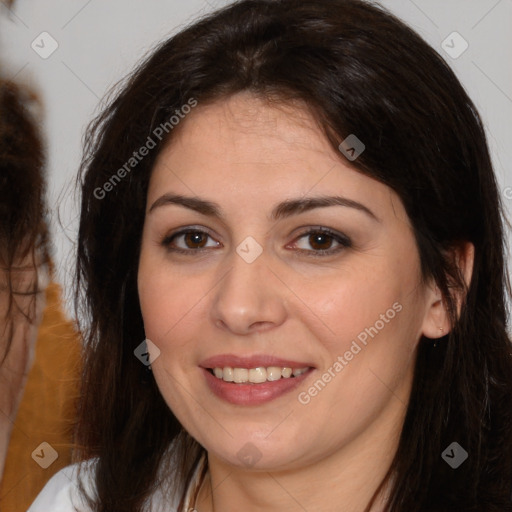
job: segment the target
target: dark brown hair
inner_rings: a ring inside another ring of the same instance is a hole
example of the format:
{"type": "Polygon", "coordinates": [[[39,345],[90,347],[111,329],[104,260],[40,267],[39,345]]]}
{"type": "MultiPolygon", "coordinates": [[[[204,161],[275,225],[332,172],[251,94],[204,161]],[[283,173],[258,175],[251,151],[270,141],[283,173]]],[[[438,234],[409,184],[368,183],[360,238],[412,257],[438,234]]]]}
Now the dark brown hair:
{"type": "Polygon", "coordinates": [[[6,290],[0,290],[8,294],[8,304],[5,318],[0,318],[0,336],[7,341],[5,349],[0,355],[0,364],[4,361],[10,346],[14,326],[13,318],[16,313],[20,313],[31,322],[33,318],[36,294],[38,290],[37,278],[33,280],[33,286],[29,289],[19,290],[17,284],[19,272],[32,271],[37,277],[37,267],[44,264],[49,264],[49,251],[48,234],[44,201],[45,184],[44,175],[44,150],[36,120],[29,108],[37,104],[36,96],[25,88],[10,82],[0,80],[0,271],[5,273],[6,290]],[[34,295],[29,307],[18,308],[16,297],[20,293],[34,295]]]}
{"type": "Polygon", "coordinates": [[[335,150],[348,134],[355,134],[367,147],[352,166],[392,188],[400,196],[414,229],[424,279],[434,278],[452,315],[453,330],[435,346],[425,338],[419,344],[412,392],[397,452],[386,479],[393,482],[387,510],[393,512],[488,511],[512,511],[512,349],[506,330],[505,296],[510,290],[505,270],[503,213],[481,120],[470,98],[444,60],[414,32],[381,7],[359,0],[244,0],[217,11],[164,42],[131,74],[89,130],[81,173],[82,199],[77,268],[77,315],[88,317],[85,370],[78,428],[81,458],[97,457],[95,511],[139,511],[157,482],[157,470],[166,459],[170,443],[174,441],[176,493],[181,494],[203,449],[185,433],[165,403],[155,383],[132,353],[145,336],[137,292],[137,269],[149,178],[155,159],[173,131],[100,200],[96,193],[145,141],[154,130],[192,97],[203,105],[243,91],[282,102],[296,100],[308,106],[335,150]],[[451,254],[463,240],[475,245],[474,273],[467,290],[451,254]],[[470,454],[468,460],[455,471],[444,462],[440,453],[455,440],[470,454]],[[459,319],[456,314],[454,292],[467,292],[459,319]]]}

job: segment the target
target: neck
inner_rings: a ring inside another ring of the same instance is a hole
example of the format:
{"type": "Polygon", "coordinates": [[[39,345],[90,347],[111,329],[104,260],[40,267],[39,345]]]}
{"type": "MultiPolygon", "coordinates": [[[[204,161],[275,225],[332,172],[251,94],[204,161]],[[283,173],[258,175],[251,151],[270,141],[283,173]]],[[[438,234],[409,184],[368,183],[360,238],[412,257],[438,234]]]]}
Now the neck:
{"type": "Polygon", "coordinates": [[[391,396],[388,405],[368,428],[349,443],[313,464],[298,467],[292,470],[257,471],[230,466],[211,453],[207,456],[209,470],[195,504],[197,512],[215,512],[221,510],[242,510],[249,512],[264,510],[270,512],[315,510],[325,512],[349,511],[354,512],[382,512],[389,488],[386,484],[369,508],[370,502],[386,475],[396,452],[406,410],[406,405],[395,396],[391,396]]]}
{"type": "Polygon", "coordinates": [[[13,334],[9,345],[5,337],[0,340],[0,480],[1,480],[10,437],[27,378],[33,356],[36,327],[26,322],[17,321],[14,327],[13,334]],[[2,358],[7,351],[7,355],[2,362],[2,358]]]}
{"type": "Polygon", "coordinates": [[[1,481],[10,438],[13,424],[16,414],[19,393],[15,391],[15,386],[21,386],[21,381],[12,378],[12,369],[4,363],[0,368],[0,457],[0,481],[1,481]]]}
{"type": "Polygon", "coordinates": [[[7,451],[12,428],[12,424],[9,418],[0,410],[0,482],[2,478],[5,462],[7,455],[7,451]]]}

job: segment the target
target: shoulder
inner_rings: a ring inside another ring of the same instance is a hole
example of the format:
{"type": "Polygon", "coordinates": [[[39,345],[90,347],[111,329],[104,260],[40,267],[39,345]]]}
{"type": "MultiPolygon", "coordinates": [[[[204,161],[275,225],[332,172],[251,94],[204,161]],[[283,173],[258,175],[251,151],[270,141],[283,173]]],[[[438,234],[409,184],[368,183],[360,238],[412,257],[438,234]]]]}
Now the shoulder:
{"type": "MultiPolygon", "coordinates": [[[[92,512],[80,489],[84,490],[87,496],[92,498],[95,494],[94,475],[97,459],[93,459],[82,463],[69,466],[61,470],[50,479],[27,511],[28,512],[92,512]]],[[[168,487],[162,483],[148,499],[144,509],[153,512],[177,512],[177,500],[170,498],[168,487]]]]}
{"type": "Polygon", "coordinates": [[[89,496],[93,496],[93,482],[94,460],[84,463],[71,465],[61,470],[52,477],[45,486],[27,512],[47,512],[51,510],[53,512],[90,512],[90,508],[87,505],[80,491],[82,486],[89,496]]]}

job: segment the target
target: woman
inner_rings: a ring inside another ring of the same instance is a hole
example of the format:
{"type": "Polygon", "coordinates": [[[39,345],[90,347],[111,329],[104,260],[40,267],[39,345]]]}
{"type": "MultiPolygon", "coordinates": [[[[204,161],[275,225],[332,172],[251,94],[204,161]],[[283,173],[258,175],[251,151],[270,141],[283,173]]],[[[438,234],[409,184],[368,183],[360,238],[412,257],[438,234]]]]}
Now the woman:
{"type": "Polygon", "coordinates": [[[43,150],[40,136],[28,107],[34,105],[34,96],[11,82],[0,80],[0,482],[2,477],[11,432],[33,356],[37,330],[45,302],[44,295],[49,273],[49,255],[44,205],[43,150]]]}
{"type": "Polygon", "coordinates": [[[382,511],[512,511],[511,345],[506,333],[504,239],[500,202],[480,117],[450,68],[421,38],[383,9],[358,0],[247,0],[233,4],[196,23],[161,45],[135,72],[90,130],[82,172],[82,209],[79,238],[77,303],[89,317],[78,436],[82,462],[54,478],[30,510],[165,511],[257,510],[382,511]]]}
{"type": "Polygon", "coordinates": [[[72,324],[63,313],[60,288],[54,280],[44,198],[45,185],[44,164],[44,150],[35,110],[41,107],[34,94],[24,86],[0,79],[0,510],[9,512],[26,511],[51,475],[71,462],[72,428],[79,370],[80,342],[72,324]],[[51,451],[40,447],[51,445],[51,451]]]}

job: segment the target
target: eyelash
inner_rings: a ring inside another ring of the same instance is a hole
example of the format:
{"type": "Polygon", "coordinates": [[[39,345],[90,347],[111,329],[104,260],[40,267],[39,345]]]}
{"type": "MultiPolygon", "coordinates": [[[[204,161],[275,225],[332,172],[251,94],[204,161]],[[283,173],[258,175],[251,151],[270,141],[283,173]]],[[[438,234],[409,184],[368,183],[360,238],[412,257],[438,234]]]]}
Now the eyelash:
{"type": "MultiPolygon", "coordinates": [[[[321,234],[326,235],[331,238],[339,244],[338,248],[332,249],[309,250],[303,249],[298,249],[299,252],[304,253],[309,253],[308,255],[313,257],[330,256],[352,246],[351,240],[347,237],[324,227],[316,227],[300,234],[295,240],[295,242],[305,237],[315,234],[321,234]]],[[[162,240],[161,245],[171,252],[189,255],[193,255],[194,253],[203,252],[210,248],[186,249],[171,247],[171,243],[177,238],[189,234],[196,234],[198,233],[212,238],[206,230],[186,228],[175,233],[172,233],[168,235],[162,240]]]]}

